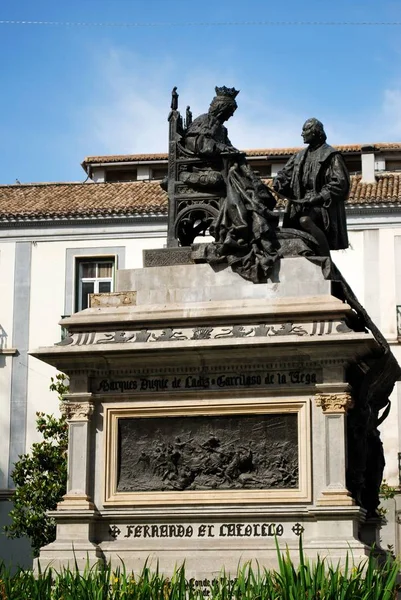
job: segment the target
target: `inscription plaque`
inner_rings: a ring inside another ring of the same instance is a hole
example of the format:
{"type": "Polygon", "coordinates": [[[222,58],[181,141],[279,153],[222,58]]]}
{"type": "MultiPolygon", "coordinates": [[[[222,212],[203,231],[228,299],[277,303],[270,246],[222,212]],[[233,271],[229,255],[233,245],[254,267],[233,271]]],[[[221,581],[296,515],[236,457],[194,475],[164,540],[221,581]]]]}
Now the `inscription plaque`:
{"type": "Polygon", "coordinates": [[[140,524],[138,523],[118,526],[114,524],[109,526],[109,534],[113,539],[124,538],[148,539],[163,538],[181,539],[184,538],[233,538],[283,537],[281,536],[291,537],[291,532],[296,536],[300,536],[305,530],[302,524],[298,522],[291,527],[292,523],[243,522],[229,523],[213,523],[191,524],[184,523],[152,524],[140,524]]]}
{"type": "Polygon", "coordinates": [[[118,423],[118,461],[117,492],[165,491],[227,489],[270,489],[274,488],[291,489],[298,487],[298,423],[296,414],[270,414],[252,415],[222,415],[198,416],[119,418],[118,423]]]}
{"type": "Polygon", "coordinates": [[[217,371],[212,373],[207,372],[187,374],[183,372],[173,376],[167,374],[154,376],[135,376],[127,378],[103,379],[93,379],[91,385],[93,392],[102,394],[159,392],[179,392],[184,391],[213,390],[247,388],[263,388],[301,386],[299,387],[312,386],[322,381],[322,374],[321,369],[310,370],[295,368],[290,370],[271,370],[224,372],[217,371]]]}

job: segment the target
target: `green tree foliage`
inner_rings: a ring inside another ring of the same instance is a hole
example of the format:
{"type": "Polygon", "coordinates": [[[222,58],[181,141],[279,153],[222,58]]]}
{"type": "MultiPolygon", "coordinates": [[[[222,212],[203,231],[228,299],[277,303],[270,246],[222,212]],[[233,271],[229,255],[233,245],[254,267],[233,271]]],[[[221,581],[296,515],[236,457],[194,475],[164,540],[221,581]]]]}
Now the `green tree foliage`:
{"type": "MultiPolygon", "coordinates": [[[[54,510],[66,491],[67,469],[68,427],[64,415],[59,418],[54,416],[38,412],[36,416],[36,429],[42,434],[43,440],[32,445],[31,452],[20,456],[15,465],[12,476],[16,489],[12,499],[14,506],[10,513],[12,523],[4,528],[8,538],[17,538],[25,536],[30,539],[34,556],[38,556],[41,547],[55,540],[55,521],[46,514],[48,510],[54,510]]],[[[50,390],[57,392],[60,402],[68,389],[65,375],[57,374],[55,379],[51,378],[50,390]]]]}

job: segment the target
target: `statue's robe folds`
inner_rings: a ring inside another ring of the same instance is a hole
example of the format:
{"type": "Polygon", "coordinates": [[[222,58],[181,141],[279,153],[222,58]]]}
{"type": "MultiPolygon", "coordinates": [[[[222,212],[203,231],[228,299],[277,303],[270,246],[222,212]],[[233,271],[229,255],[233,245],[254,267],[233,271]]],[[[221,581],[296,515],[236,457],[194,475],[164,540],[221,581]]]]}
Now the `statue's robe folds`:
{"type": "Polygon", "coordinates": [[[186,132],[184,142],[185,148],[195,155],[201,157],[215,157],[224,151],[238,152],[232,145],[228,137],[227,128],[220,122],[211,115],[207,113],[201,115],[194,120],[186,132]]]}
{"type": "Polygon", "coordinates": [[[299,223],[300,216],[317,216],[316,224],[321,225],[327,238],[331,250],[345,249],[349,245],[346,226],[345,203],[350,187],[349,175],[343,159],[339,152],[328,144],[324,143],[316,149],[312,151],[307,147],[291,157],[285,166],[277,175],[274,181],[274,189],[285,197],[289,199],[287,210],[284,216],[283,228],[302,229],[299,223]],[[323,198],[323,206],[304,207],[301,203],[291,202],[291,200],[300,200],[308,196],[319,195],[323,198]],[[309,173],[305,177],[304,168],[307,161],[310,165],[309,173]],[[307,155],[313,151],[313,156],[307,155]]]}
{"type": "Polygon", "coordinates": [[[217,218],[210,228],[211,233],[215,239],[215,243],[209,247],[208,259],[210,263],[225,261],[238,273],[244,278],[255,282],[266,281],[274,264],[279,258],[279,243],[277,237],[278,216],[274,215],[272,211],[276,201],[268,187],[264,184],[245,162],[232,165],[228,172],[226,190],[226,196],[222,204],[217,218]]]}
{"type": "Polygon", "coordinates": [[[226,262],[244,278],[255,282],[266,281],[272,267],[278,258],[279,244],[277,238],[278,217],[272,213],[276,201],[271,191],[252,170],[247,164],[243,153],[234,148],[229,140],[226,127],[210,114],[204,114],[194,120],[188,129],[182,141],[184,148],[195,156],[206,160],[209,169],[220,172],[224,179],[225,196],[222,200],[218,216],[210,227],[210,231],[216,242],[208,247],[207,260],[212,264],[222,262],[226,262]]]}

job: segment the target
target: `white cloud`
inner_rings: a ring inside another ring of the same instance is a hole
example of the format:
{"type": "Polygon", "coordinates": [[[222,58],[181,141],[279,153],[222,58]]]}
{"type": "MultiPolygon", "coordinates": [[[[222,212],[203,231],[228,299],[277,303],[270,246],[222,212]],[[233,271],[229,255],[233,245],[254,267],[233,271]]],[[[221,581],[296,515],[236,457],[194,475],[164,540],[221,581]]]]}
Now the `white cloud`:
{"type": "Polygon", "coordinates": [[[326,129],[330,140],[334,143],[338,144],[355,143],[373,143],[383,142],[400,141],[401,131],[401,82],[395,81],[392,86],[385,89],[379,94],[377,103],[373,104],[361,102],[359,110],[355,110],[353,115],[349,113],[342,118],[333,120],[326,129]]]}
{"type": "Polygon", "coordinates": [[[91,140],[92,149],[91,153],[105,153],[118,154],[142,152],[165,151],[167,143],[167,119],[169,100],[167,83],[173,70],[168,61],[162,60],[151,64],[143,58],[113,48],[103,60],[97,65],[98,69],[97,75],[100,84],[97,94],[85,111],[86,133],[91,140]]]}
{"type": "Polygon", "coordinates": [[[278,107],[277,103],[266,97],[266,91],[255,88],[250,88],[241,95],[240,107],[233,119],[229,124],[231,141],[237,146],[245,149],[260,148],[267,148],[302,145],[301,131],[303,122],[305,119],[303,115],[278,107]]]}
{"type": "Polygon", "coordinates": [[[383,100],[382,113],[386,128],[393,135],[401,135],[401,88],[396,88],[394,89],[388,89],[384,91],[383,100]]]}
{"type": "MultiPolygon", "coordinates": [[[[215,84],[233,86],[241,90],[238,98],[239,108],[228,124],[230,138],[233,144],[240,148],[266,148],[302,145],[301,128],[306,116],[295,102],[284,104],[277,90],[267,88],[260,80],[254,85],[232,67],[222,67],[217,64],[208,68],[197,66],[186,69],[170,58],[143,56],[116,47],[96,52],[93,68],[97,88],[88,100],[84,116],[84,124],[80,142],[85,147],[84,154],[114,154],[160,152],[167,152],[168,130],[167,116],[170,108],[170,93],[173,85],[178,85],[180,110],[184,115],[186,106],[190,104],[194,117],[206,111],[213,96],[215,84]]],[[[328,113],[323,107],[322,117],[330,144],[390,141],[401,135],[401,85],[394,84],[383,92],[381,105],[374,107],[361,105],[359,110],[352,111],[349,106],[345,112],[328,113]]]]}
{"type": "MultiPolygon", "coordinates": [[[[85,111],[85,133],[87,154],[116,154],[167,151],[168,127],[167,118],[170,106],[170,93],[173,85],[178,85],[180,109],[184,115],[186,106],[190,104],[194,117],[206,111],[214,94],[215,85],[226,85],[241,88],[241,81],[233,69],[215,67],[210,69],[196,68],[184,73],[169,59],[151,59],[114,48],[97,63],[99,86],[96,99],[91,101],[85,111]]],[[[233,144],[241,148],[259,148],[292,145],[299,145],[302,141],[299,135],[304,117],[277,107],[277,102],[273,102],[265,88],[254,86],[250,88],[248,83],[238,97],[239,108],[228,124],[230,138],[233,144]]]]}

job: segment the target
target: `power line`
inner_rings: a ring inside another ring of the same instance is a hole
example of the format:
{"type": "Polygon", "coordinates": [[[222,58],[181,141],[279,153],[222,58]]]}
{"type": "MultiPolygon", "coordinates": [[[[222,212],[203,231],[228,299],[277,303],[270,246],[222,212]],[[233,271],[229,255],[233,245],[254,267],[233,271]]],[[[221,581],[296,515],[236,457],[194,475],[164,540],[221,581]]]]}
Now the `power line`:
{"type": "Polygon", "coordinates": [[[147,28],[156,27],[200,27],[210,26],[214,27],[219,26],[263,26],[268,27],[283,26],[366,26],[400,26],[401,22],[395,21],[246,21],[194,22],[106,22],[43,21],[22,20],[0,20],[0,25],[23,25],[81,27],[116,27],[139,28],[143,27],[147,28]]]}

